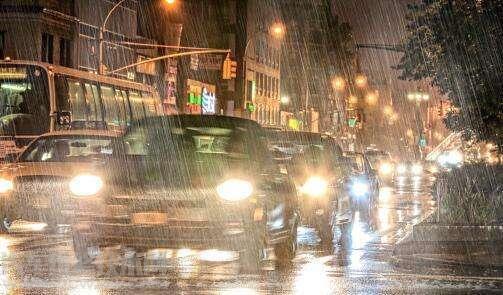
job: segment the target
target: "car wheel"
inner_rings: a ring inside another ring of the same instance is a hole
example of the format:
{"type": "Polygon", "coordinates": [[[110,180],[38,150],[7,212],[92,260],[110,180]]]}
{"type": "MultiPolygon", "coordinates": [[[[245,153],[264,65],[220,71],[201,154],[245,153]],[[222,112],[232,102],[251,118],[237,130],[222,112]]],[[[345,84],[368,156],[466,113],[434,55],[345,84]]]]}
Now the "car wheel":
{"type": "Polygon", "coordinates": [[[91,255],[89,250],[93,247],[90,245],[88,240],[85,236],[84,234],[77,232],[73,234],[73,245],[75,256],[80,264],[83,265],[88,265],[92,263],[95,259],[97,255],[91,255]]]}
{"type": "Polygon", "coordinates": [[[274,246],[274,248],[275,254],[278,260],[278,263],[284,265],[290,263],[294,258],[296,253],[297,247],[297,227],[295,226],[293,230],[294,231],[287,239],[287,240],[281,243],[274,246]]]}
{"type": "Polygon", "coordinates": [[[9,231],[11,227],[13,220],[7,217],[4,217],[0,216],[0,233],[9,233],[9,231]]]}
{"type": "Polygon", "coordinates": [[[246,272],[255,272],[259,271],[261,267],[261,263],[264,257],[264,235],[255,235],[255,237],[250,240],[245,246],[243,251],[240,254],[240,260],[242,268],[246,272]]]}
{"type": "Polygon", "coordinates": [[[319,218],[317,223],[318,223],[317,229],[321,240],[322,245],[326,245],[328,246],[332,245],[333,241],[333,224],[330,211],[319,218]]]}

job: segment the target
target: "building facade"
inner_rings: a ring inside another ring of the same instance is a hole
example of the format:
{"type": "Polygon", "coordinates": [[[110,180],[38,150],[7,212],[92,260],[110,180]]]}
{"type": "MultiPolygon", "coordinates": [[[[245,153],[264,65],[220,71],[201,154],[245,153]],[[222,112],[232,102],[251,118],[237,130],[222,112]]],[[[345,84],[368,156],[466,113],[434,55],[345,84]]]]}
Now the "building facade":
{"type": "Polygon", "coordinates": [[[214,87],[215,93],[211,96],[210,102],[215,98],[215,113],[254,119],[264,125],[280,125],[279,103],[280,93],[280,42],[272,37],[269,31],[270,27],[277,20],[274,8],[268,1],[258,0],[209,0],[197,2],[186,2],[182,8],[183,20],[182,45],[187,46],[223,49],[230,49],[229,57],[238,62],[236,78],[231,80],[222,80],[222,64],[226,54],[203,55],[180,61],[179,68],[179,88],[182,95],[179,104],[179,108],[184,108],[186,112],[199,112],[202,101],[194,97],[192,89],[198,89],[194,84],[205,85],[207,91],[214,87]]]}

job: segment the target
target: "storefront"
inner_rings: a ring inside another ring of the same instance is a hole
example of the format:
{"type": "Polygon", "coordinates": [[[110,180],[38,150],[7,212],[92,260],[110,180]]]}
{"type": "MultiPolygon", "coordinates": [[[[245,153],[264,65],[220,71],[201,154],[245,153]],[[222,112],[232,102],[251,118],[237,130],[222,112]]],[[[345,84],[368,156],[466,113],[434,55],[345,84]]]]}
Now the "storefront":
{"type": "Polygon", "coordinates": [[[186,88],[187,92],[186,93],[187,101],[186,106],[185,113],[196,114],[216,114],[216,89],[215,85],[207,84],[199,81],[188,79],[186,88]]]}

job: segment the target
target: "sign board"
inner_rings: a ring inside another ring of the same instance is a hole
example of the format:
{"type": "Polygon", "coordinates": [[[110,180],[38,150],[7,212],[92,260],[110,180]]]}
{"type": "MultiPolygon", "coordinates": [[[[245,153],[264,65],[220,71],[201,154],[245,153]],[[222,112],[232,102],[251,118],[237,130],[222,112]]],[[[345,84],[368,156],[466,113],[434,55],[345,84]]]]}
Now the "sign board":
{"type": "Polygon", "coordinates": [[[203,114],[215,114],[215,108],[216,98],[214,93],[210,93],[207,88],[203,88],[202,91],[202,99],[201,103],[202,111],[203,114]]]}
{"type": "MultiPolygon", "coordinates": [[[[154,62],[148,62],[150,63],[146,63],[138,65],[136,67],[137,72],[153,76],[156,75],[156,67],[154,62]]],[[[137,62],[141,62],[149,59],[151,59],[144,56],[138,55],[138,56],[137,62]]]]}
{"type": "Polygon", "coordinates": [[[199,69],[210,70],[220,71],[222,69],[222,65],[224,60],[224,55],[204,54],[206,55],[200,55],[198,61],[198,67],[199,69]]]}

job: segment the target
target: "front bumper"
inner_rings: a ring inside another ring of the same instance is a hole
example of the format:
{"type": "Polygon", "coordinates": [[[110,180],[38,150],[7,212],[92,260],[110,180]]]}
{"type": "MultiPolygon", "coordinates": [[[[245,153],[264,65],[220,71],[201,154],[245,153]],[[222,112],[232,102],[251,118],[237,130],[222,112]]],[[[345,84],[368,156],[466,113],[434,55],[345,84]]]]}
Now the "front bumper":
{"type": "Polygon", "coordinates": [[[109,208],[113,207],[113,210],[105,209],[107,213],[74,225],[74,233],[83,236],[89,245],[103,247],[118,245],[140,249],[167,248],[180,248],[203,249],[214,248],[230,250],[240,250],[253,239],[262,239],[267,243],[266,224],[266,214],[260,204],[253,203],[248,200],[231,204],[213,203],[207,199],[203,202],[198,201],[152,200],[143,200],[136,198],[122,198],[121,200],[115,199],[114,204],[108,203],[105,207],[109,208]],[[142,214],[149,216],[166,216],[151,223],[143,219],[139,221],[136,217],[142,214]],[[208,206],[209,201],[213,206],[208,206]],[[117,211],[117,207],[123,208],[117,211]]]}

